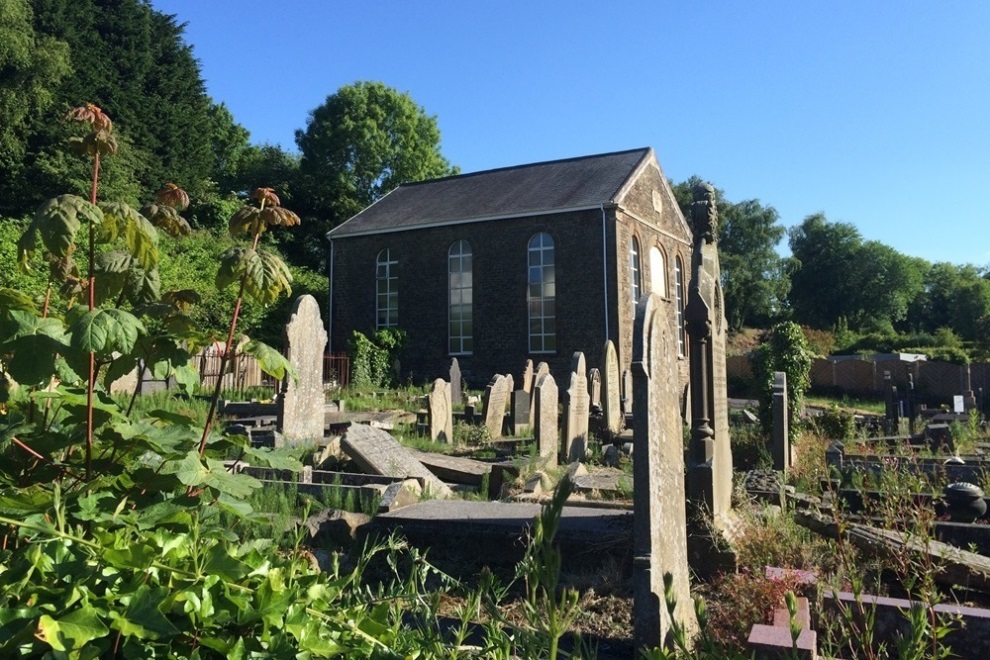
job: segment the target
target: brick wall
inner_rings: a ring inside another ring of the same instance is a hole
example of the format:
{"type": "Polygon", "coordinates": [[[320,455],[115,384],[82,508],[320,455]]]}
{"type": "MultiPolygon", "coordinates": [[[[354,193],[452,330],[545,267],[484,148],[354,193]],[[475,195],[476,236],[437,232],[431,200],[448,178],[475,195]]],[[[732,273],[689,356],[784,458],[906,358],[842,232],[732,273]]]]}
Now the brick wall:
{"type": "MultiPolygon", "coordinates": [[[[608,336],[616,345],[622,370],[630,367],[633,313],[629,260],[630,239],[635,234],[640,244],[640,268],[643,292],[650,291],[651,272],[649,249],[658,245],[664,256],[668,301],[674,299],[674,255],[680,255],[687,276],[690,263],[690,237],[663,176],[656,166],[646,166],[621,197],[621,207],[433,227],[379,235],[342,238],[334,242],[330,351],[345,352],[352,329],[368,334],[375,331],[375,264],[378,253],[387,247],[398,262],[399,327],[407,332],[407,349],[401,358],[402,376],[417,383],[446,376],[451,355],[448,351],[447,253],[453,242],[464,239],[470,243],[473,257],[473,290],[474,354],[457,356],[465,380],[473,388],[483,387],[494,373],[521,374],[526,359],[548,362],[559,387],[566,388],[573,351],[584,351],[588,367],[602,367],[606,327],[606,297],[608,310],[608,336]],[[527,264],[529,239],[541,230],[551,235],[555,248],[557,351],[551,354],[528,353],[527,264]],[[660,212],[654,206],[654,190],[662,197],[660,212]],[[602,275],[605,258],[611,275],[606,283],[602,275]],[[604,251],[602,218],[605,214],[604,251]]],[[[688,359],[681,360],[683,383],[688,381],[688,359]]]]}

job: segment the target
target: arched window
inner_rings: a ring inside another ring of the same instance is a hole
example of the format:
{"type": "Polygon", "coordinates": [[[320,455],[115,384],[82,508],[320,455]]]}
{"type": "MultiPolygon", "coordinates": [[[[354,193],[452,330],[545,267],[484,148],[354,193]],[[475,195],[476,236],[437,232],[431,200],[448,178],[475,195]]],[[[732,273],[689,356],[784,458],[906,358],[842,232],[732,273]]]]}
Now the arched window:
{"type": "Polygon", "coordinates": [[[683,357],[686,353],[686,344],[684,311],[685,301],[684,276],[681,258],[675,255],[675,289],[676,319],[678,343],[678,354],[683,357]]]}
{"type": "Polygon", "coordinates": [[[470,354],[473,350],[473,280],[472,253],[470,245],[466,240],[460,240],[451,245],[448,254],[449,327],[449,353],[454,354],[470,354]]]}
{"type": "Polygon", "coordinates": [[[662,297],[667,298],[666,281],[665,260],[662,252],[657,246],[653,246],[650,251],[650,271],[651,291],[662,297]]]}
{"type": "Polygon", "coordinates": [[[541,232],[531,237],[528,247],[528,283],[527,294],[529,329],[529,349],[531,353],[544,353],[556,351],[554,245],[553,240],[549,234],[541,232]]]}
{"type": "Polygon", "coordinates": [[[632,236],[630,244],[629,257],[630,275],[633,311],[635,315],[636,306],[641,294],[641,272],[639,250],[639,243],[636,237],[632,236]]]}
{"type": "Polygon", "coordinates": [[[390,250],[386,248],[378,254],[376,262],[376,328],[382,328],[397,327],[398,321],[397,260],[391,259],[390,250]]]}

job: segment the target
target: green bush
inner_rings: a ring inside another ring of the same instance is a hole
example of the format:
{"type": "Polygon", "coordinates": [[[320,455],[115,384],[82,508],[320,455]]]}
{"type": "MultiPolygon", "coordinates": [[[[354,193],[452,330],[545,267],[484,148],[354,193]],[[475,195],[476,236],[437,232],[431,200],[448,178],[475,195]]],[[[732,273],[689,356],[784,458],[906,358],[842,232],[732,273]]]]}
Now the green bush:
{"type": "Polygon", "coordinates": [[[402,330],[387,328],[376,331],[373,341],[358,331],[353,331],[349,346],[349,352],[351,363],[351,385],[356,388],[382,388],[393,387],[396,383],[396,377],[392,365],[405,341],[405,334],[402,330]]]}

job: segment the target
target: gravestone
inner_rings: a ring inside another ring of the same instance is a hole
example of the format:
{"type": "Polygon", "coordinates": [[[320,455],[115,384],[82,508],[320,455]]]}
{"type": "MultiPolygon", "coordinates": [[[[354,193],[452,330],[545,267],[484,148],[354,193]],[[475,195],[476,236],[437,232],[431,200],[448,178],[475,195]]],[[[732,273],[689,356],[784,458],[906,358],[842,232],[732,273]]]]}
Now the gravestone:
{"type": "Polygon", "coordinates": [[[489,433],[489,438],[493,440],[502,437],[502,431],[505,413],[509,395],[508,384],[506,377],[500,374],[496,374],[487,386],[483,397],[482,420],[489,433]]]}
{"type": "Polygon", "coordinates": [[[602,405],[601,392],[601,374],[598,368],[591,368],[588,373],[589,395],[589,400],[591,409],[596,409],[601,410],[602,405]]]}
{"type": "Polygon", "coordinates": [[[531,393],[521,389],[512,391],[510,399],[510,421],[511,431],[514,436],[519,436],[530,427],[529,420],[529,414],[531,399],[531,393]]]}
{"type": "Polygon", "coordinates": [[[451,402],[453,406],[460,405],[463,400],[461,372],[459,367],[459,363],[456,357],[451,360],[449,371],[449,379],[451,395],[451,402]]]}
{"type": "MultiPolygon", "coordinates": [[[[602,406],[606,427],[611,434],[618,434],[622,429],[624,419],[621,407],[622,397],[618,358],[614,345],[611,340],[607,340],[604,349],[604,369],[602,406]]],[[[631,384],[627,396],[631,397],[631,384]]]]}
{"type": "Polygon", "coordinates": [[[676,341],[671,303],[665,302],[655,292],[642,297],[637,307],[633,340],[633,371],[636,415],[634,419],[634,544],[633,551],[634,639],[637,648],[664,646],[673,621],[665,605],[664,574],[670,573],[676,603],[674,617],[684,629],[690,642],[698,627],[691,599],[688,561],[686,508],[684,494],[684,457],[681,421],[678,411],[678,371],[676,361],[676,341]]]}
{"type": "Polygon", "coordinates": [[[622,415],[632,415],[634,402],[633,395],[633,373],[629,370],[624,370],[622,374],[621,399],[622,415]]]}
{"type": "Polygon", "coordinates": [[[287,444],[291,445],[306,441],[321,441],[324,433],[325,397],[323,386],[323,356],[327,341],[327,333],[323,326],[318,303],[312,295],[303,295],[296,299],[288,322],[283,332],[287,348],[287,358],[298,376],[298,381],[287,376],[283,386],[283,394],[279,398],[277,426],[287,444]]]}
{"type": "Polygon", "coordinates": [[[522,386],[519,388],[529,394],[533,392],[535,373],[533,363],[531,359],[527,359],[523,371],[520,384],[522,386]]]}
{"type": "Polygon", "coordinates": [[[453,494],[449,487],[445,484],[416,459],[394,438],[387,431],[362,424],[351,424],[341,439],[341,448],[365,473],[403,479],[408,477],[415,478],[423,484],[423,488],[434,497],[448,497],[453,494]]]}
{"type": "Polygon", "coordinates": [[[534,387],[533,395],[536,411],[534,434],[539,454],[547,459],[547,467],[556,467],[559,448],[558,389],[552,376],[548,373],[541,376],[534,387]]]}
{"type": "Polygon", "coordinates": [[[685,312],[687,330],[690,338],[690,397],[692,412],[692,428],[689,453],[688,482],[689,499],[710,513],[717,528],[723,529],[724,518],[731,510],[732,476],[732,460],[728,422],[728,405],[725,349],[727,325],[724,314],[717,246],[717,214],[714,189],[708,183],[695,186],[692,219],[695,240],[692,259],[692,275],[685,312]]]}
{"type": "Polygon", "coordinates": [[[574,352],[572,359],[569,386],[564,395],[563,401],[564,407],[564,458],[567,462],[584,461],[588,442],[590,405],[589,400],[585,358],[583,352],[574,352]]]}
{"type": "MultiPolygon", "coordinates": [[[[540,362],[537,366],[534,372],[532,382],[534,387],[541,377],[550,373],[549,365],[545,362],[540,362]]],[[[535,424],[535,397],[531,397],[530,406],[530,415],[529,422],[531,426],[535,424]]]]}
{"type": "Polygon", "coordinates": [[[428,420],[430,437],[432,441],[449,443],[453,443],[453,427],[452,406],[451,385],[439,377],[434,381],[432,390],[427,397],[428,420]]]}
{"type": "Polygon", "coordinates": [[[786,386],[786,372],[775,372],[772,390],[773,437],[772,453],[774,470],[784,472],[785,478],[790,466],[790,446],[787,391],[786,386]]]}

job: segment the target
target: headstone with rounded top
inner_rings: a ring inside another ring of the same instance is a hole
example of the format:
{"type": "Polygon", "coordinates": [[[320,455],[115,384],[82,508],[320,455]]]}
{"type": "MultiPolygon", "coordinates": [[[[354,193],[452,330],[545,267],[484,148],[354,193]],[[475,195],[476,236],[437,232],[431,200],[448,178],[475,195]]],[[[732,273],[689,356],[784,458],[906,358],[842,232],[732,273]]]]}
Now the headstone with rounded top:
{"type": "Polygon", "coordinates": [[[490,439],[496,439],[502,437],[502,431],[509,393],[508,387],[509,383],[504,375],[496,374],[487,386],[483,398],[482,418],[490,439]]]}
{"type": "Polygon", "coordinates": [[[453,443],[453,432],[451,392],[451,385],[444,380],[439,378],[434,381],[432,389],[427,398],[429,431],[431,440],[438,442],[453,443]]]}
{"type": "MultiPolygon", "coordinates": [[[[604,347],[604,359],[603,390],[601,403],[606,427],[611,434],[618,434],[621,430],[623,419],[623,412],[621,408],[622,395],[621,390],[619,365],[616,350],[611,340],[607,340],[604,347]]],[[[631,397],[631,392],[626,395],[631,397]]]]}
{"type": "Polygon", "coordinates": [[[288,377],[278,407],[278,426],[286,443],[290,445],[305,441],[319,442],[324,437],[325,397],[323,386],[323,358],[327,340],[327,333],[323,325],[318,303],[312,295],[303,295],[296,300],[284,332],[287,349],[287,359],[297,372],[298,380],[288,377]]]}
{"type": "Polygon", "coordinates": [[[564,395],[564,456],[567,462],[581,461],[585,459],[588,441],[590,404],[588,392],[587,373],[584,353],[575,351],[572,358],[569,386],[564,395]]]}

